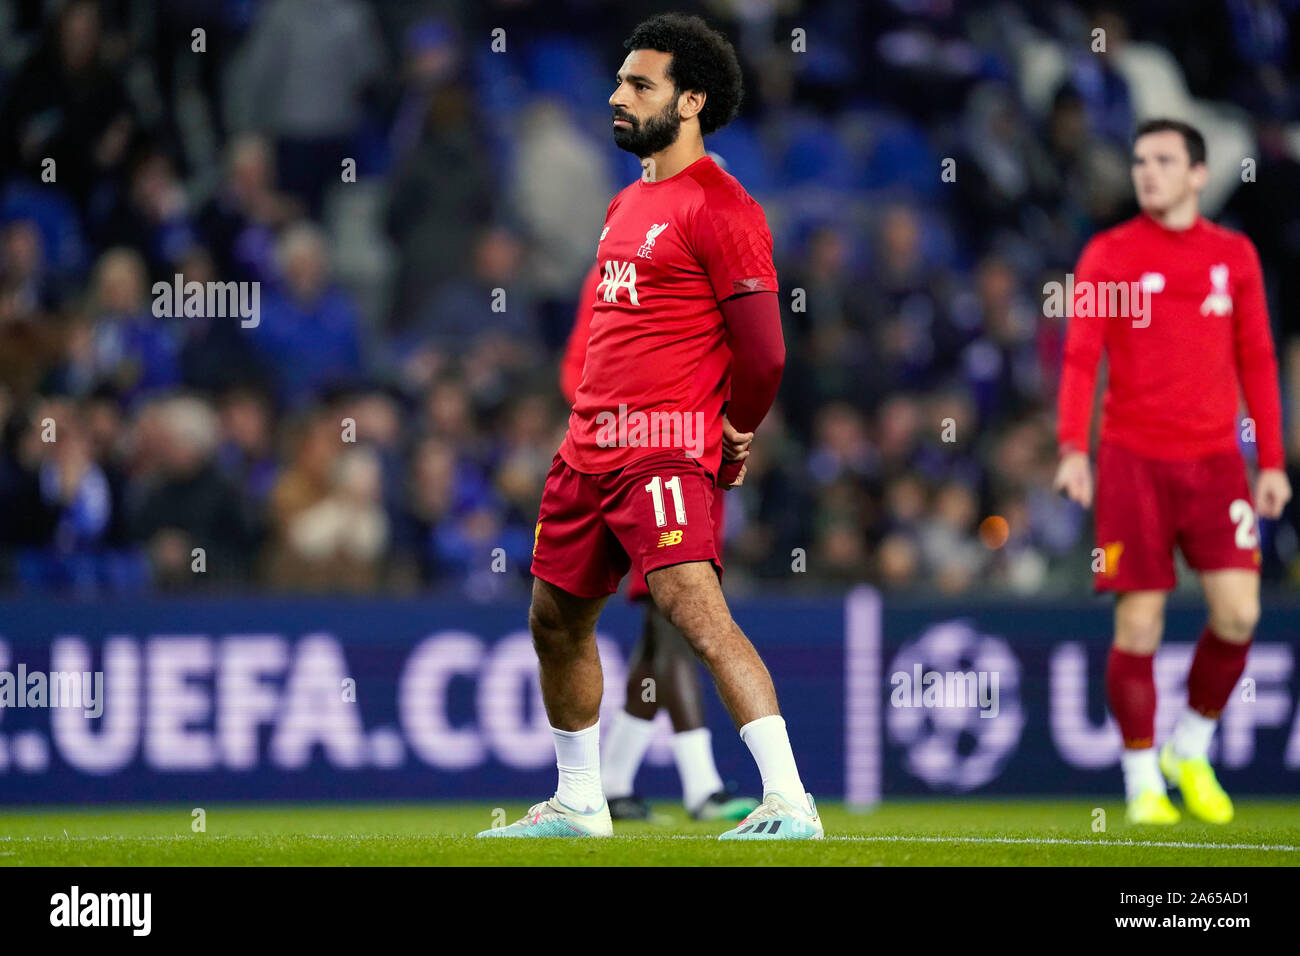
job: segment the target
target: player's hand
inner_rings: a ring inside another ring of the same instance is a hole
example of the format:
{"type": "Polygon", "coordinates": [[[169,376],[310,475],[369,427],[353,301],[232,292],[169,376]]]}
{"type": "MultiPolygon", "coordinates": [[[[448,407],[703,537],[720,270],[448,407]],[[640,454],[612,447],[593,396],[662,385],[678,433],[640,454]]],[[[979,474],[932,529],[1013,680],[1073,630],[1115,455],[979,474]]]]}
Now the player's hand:
{"type": "Polygon", "coordinates": [[[724,490],[738,487],[743,484],[747,469],[747,464],[743,461],[723,461],[718,476],[718,486],[724,490]]]}
{"type": "Polygon", "coordinates": [[[1285,506],[1292,496],[1291,488],[1285,471],[1278,469],[1264,469],[1258,474],[1255,492],[1255,506],[1257,514],[1261,517],[1272,519],[1280,517],[1285,506]]]}
{"type": "Polygon", "coordinates": [[[744,433],[737,431],[724,415],[724,427],[722,453],[724,461],[741,461],[748,457],[749,451],[754,435],[753,431],[744,433]]]}
{"type": "Polygon", "coordinates": [[[1093,495],[1093,483],[1090,463],[1086,452],[1070,452],[1061,458],[1053,484],[1053,489],[1086,508],[1091,506],[1093,495]]]}

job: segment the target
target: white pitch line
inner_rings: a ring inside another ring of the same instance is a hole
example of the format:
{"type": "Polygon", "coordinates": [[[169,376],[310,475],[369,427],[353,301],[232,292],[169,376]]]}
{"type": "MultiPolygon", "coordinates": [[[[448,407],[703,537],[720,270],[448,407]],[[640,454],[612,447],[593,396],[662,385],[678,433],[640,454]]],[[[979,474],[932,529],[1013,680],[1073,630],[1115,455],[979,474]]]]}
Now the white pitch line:
{"type": "MultiPolygon", "coordinates": [[[[1171,841],[1099,840],[1082,840],[1037,838],[949,837],[881,835],[831,835],[825,841],[854,842],[1049,845],[1193,849],[1244,850],[1280,852],[1300,852],[1300,846],[1259,844],[1192,843],[1171,841]]],[[[196,842],[230,839],[303,838],[317,840],[350,839],[412,839],[408,834],[201,834],[194,837],[196,842]]],[[[186,835],[144,835],[36,836],[18,837],[0,835],[0,842],[135,841],[185,840],[191,838],[186,835]]],[[[645,834],[636,836],[618,835],[609,839],[635,840],[639,839],[707,841],[717,840],[716,836],[684,834],[645,834]]],[[[426,834],[431,837],[465,837],[471,834],[426,834]]],[[[750,842],[779,842],[775,841],[745,841],[750,842]]]]}
{"type": "Polygon", "coordinates": [[[1300,852],[1300,846],[1256,844],[1195,843],[1168,841],[1102,840],[1083,840],[1040,838],[933,837],[884,835],[876,836],[849,835],[826,837],[832,840],[869,842],[965,843],[972,844],[1007,844],[1093,846],[1149,847],[1189,849],[1210,849],[1300,852]]]}
{"type": "MultiPolygon", "coordinates": [[[[1100,840],[1083,840],[1020,838],[934,837],[927,836],[869,835],[833,835],[824,837],[824,841],[862,842],[989,844],[1061,845],[1082,846],[1156,847],[1182,849],[1210,849],[1300,852],[1300,846],[1256,844],[1195,843],[1168,841],[1100,840]]],[[[716,837],[681,834],[655,837],[661,839],[708,840],[716,837]]],[[[774,841],[746,841],[751,842],[778,842],[774,841]]]]}

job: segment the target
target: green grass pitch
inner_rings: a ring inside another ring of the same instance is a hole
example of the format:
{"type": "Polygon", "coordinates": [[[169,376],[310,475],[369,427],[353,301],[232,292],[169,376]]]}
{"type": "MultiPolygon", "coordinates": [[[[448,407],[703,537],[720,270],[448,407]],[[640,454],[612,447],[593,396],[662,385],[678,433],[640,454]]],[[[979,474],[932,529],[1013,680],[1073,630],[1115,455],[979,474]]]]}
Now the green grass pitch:
{"type": "Polygon", "coordinates": [[[1240,799],[1235,823],[1217,827],[1186,821],[1173,827],[1132,827],[1125,824],[1120,803],[1078,800],[957,800],[889,801],[870,813],[852,813],[832,802],[820,806],[829,837],[821,842],[718,843],[716,836],[727,824],[691,822],[676,803],[660,802],[655,811],[669,819],[661,824],[617,823],[614,840],[475,840],[473,833],[492,825],[494,808],[501,807],[510,823],[527,809],[522,802],[313,805],[214,805],[206,808],[206,832],[192,832],[191,806],[0,809],[0,865],[27,866],[524,865],[767,865],[922,866],[945,865],[1134,866],[1300,866],[1300,801],[1240,799]],[[1094,807],[1106,810],[1106,832],[1093,832],[1094,807]]]}

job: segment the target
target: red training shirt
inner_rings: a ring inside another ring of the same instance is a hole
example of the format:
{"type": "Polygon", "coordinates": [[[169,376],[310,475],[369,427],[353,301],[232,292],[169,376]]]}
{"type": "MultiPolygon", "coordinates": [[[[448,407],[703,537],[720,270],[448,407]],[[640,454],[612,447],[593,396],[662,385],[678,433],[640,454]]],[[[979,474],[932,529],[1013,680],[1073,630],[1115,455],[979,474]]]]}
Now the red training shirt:
{"type": "Polygon", "coordinates": [[[592,266],[583,282],[579,295],[574,327],[571,331],[560,366],[560,387],[566,401],[572,405],[583,373],[597,287],[602,276],[598,264],[592,266]]]}
{"type": "Polygon", "coordinates": [[[601,277],[596,287],[584,368],[560,454],[574,470],[592,475],[616,470],[641,457],[677,450],[716,476],[721,461],[722,413],[728,391],[731,356],[720,302],[736,294],[778,291],[770,231],[761,208],[733,177],[706,156],[664,181],[632,183],[612,199],[596,250],[601,277]],[[614,421],[638,413],[680,414],[702,424],[700,456],[683,449],[623,440],[614,421]]]}
{"type": "Polygon", "coordinates": [[[1144,213],[1095,236],[1086,246],[1076,267],[1073,316],[1069,320],[1058,401],[1058,440],[1061,452],[1089,450],[1089,427],[1099,359],[1104,347],[1109,361],[1109,377],[1103,407],[1101,438],[1149,457],[1166,460],[1188,460],[1238,448],[1236,418],[1242,393],[1254,422],[1260,468],[1282,468],[1284,463],[1278,374],[1258,256],[1248,237],[1199,217],[1188,230],[1169,230],[1144,213]],[[1149,290],[1149,315],[1098,316],[1102,283],[1135,283],[1149,290]],[[1086,289],[1094,302],[1091,315],[1082,315],[1086,289]]]}

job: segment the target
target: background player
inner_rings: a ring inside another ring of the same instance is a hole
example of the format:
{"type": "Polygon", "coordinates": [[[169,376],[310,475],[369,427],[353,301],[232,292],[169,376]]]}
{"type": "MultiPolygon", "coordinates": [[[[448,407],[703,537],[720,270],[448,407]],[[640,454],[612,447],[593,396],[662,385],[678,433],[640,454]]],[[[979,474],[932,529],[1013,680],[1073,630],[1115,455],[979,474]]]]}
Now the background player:
{"type": "MultiPolygon", "coordinates": [[[[655,716],[661,706],[668,711],[673,726],[672,751],[683,789],[683,804],[695,820],[742,820],[757,804],[757,800],[735,796],[726,789],[716,767],[709,728],[705,725],[703,695],[697,658],[685,639],[654,604],[640,569],[634,566],[629,579],[628,600],[644,606],[643,628],[628,665],[625,707],[616,714],[602,753],[602,783],[612,819],[652,820],[651,807],[634,793],[634,780],[653,736],[655,716]],[[653,680],[655,693],[645,700],[645,680],[653,680]]],[[[582,285],[575,322],[561,365],[561,389],[571,406],[581,380],[600,270],[594,265],[582,285]]],[[[749,453],[740,443],[752,439],[752,435],[739,435],[724,418],[724,458],[743,460],[749,453]]],[[[716,546],[721,553],[725,511],[723,493],[715,488],[711,510],[716,546]]],[[[710,154],[721,167],[726,167],[717,156],[710,154]]]]}
{"type": "Polygon", "coordinates": [[[1283,466],[1278,378],[1259,261],[1250,239],[1200,217],[1197,197],[1207,180],[1205,139],[1185,122],[1153,119],[1137,129],[1131,168],[1141,214],[1093,238],[1077,265],[1075,313],[1069,324],[1059,399],[1059,465],[1054,486],[1086,508],[1094,496],[1087,449],[1098,362],[1104,349],[1110,365],[1098,451],[1095,590],[1116,592],[1114,641],[1107,668],[1108,700],[1125,742],[1122,763],[1130,823],[1174,823],[1180,815],[1168,799],[1162,775],[1180,788],[1188,811],[1205,822],[1228,822],[1234,812],[1207,759],[1216,722],[1242,672],[1259,612],[1259,550],[1255,514],[1276,519],[1292,494],[1283,466]],[[1154,746],[1156,695],[1152,660],[1161,640],[1166,594],[1176,584],[1173,547],[1177,546],[1199,575],[1210,613],[1188,674],[1188,705],[1158,757],[1154,746]],[[1253,419],[1259,469],[1253,507],[1236,431],[1240,389],[1253,419]],[[1091,295],[1098,305],[1115,281],[1143,291],[1128,316],[1082,315],[1080,295],[1091,295]]]}
{"type": "Polygon", "coordinates": [[[637,557],[656,604],[702,657],[763,778],[764,802],[723,839],[811,839],[823,833],[812,796],[804,791],[767,667],[731,616],[721,591],[710,514],[713,490],[736,482],[744,462],[722,462],[723,409],[730,370],[729,418],[739,431],[752,433],[772,406],[785,362],[771,236],[760,206],[705,154],[702,137],[732,120],[741,98],[741,73],[732,45],[698,18],[667,13],[644,22],[633,31],[612,97],[614,142],[642,159],[645,175],[612,200],[596,250],[602,270],[584,372],[564,439],[542,493],[532,570],[535,577],[529,620],[539,658],[543,696],[555,739],[559,784],[556,794],[509,827],[485,831],[484,836],[598,836],[613,832],[600,778],[598,737],[602,679],[593,631],[601,609],[637,557]],[[612,427],[609,418],[653,412],[703,424],[701,447],[661,447],[612,427]]]}

